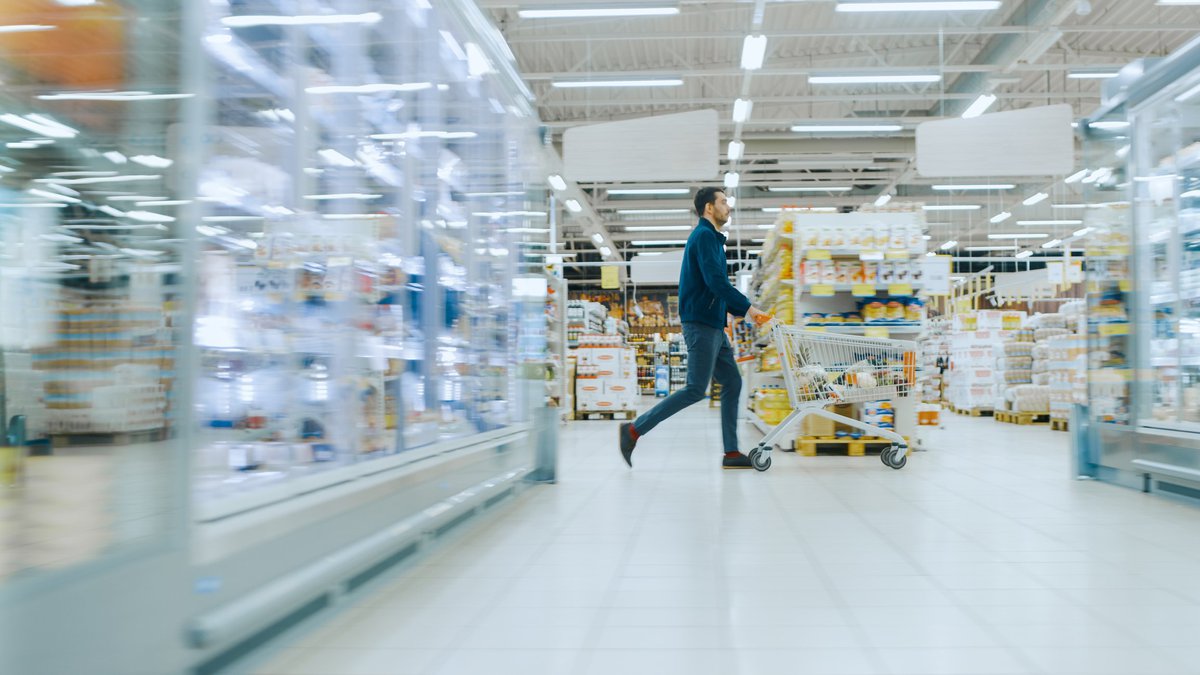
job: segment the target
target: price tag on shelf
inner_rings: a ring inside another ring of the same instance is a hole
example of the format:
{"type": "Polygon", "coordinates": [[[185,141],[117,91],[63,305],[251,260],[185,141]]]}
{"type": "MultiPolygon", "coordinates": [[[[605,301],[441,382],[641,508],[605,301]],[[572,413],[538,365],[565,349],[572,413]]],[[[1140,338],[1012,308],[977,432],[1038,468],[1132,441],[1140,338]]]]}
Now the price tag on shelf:
{"type": "Polygon", "coordinates": [[[907,250],[888,250],[885,255],[886,260],[908,260],[910,256],[907,250]]]}
{"type": "Polygon", "coordinates": [[[893,297],[900,296],[913,296],[913,288],[911,284],[890,284],[888,287],[888,294],[893,297]]]}
{"type": "Polygon", "coordinates": [[[806,258],[809,260],[831,260],[832,256],[830,251],[826,249],[811,249],[806,252],[806,258]]]}
{"type": "Polygon", "coordinates": [[[1099,324],[1099,336],[1112,336],[1129,335],[1129,323],[1108,323],[1108,324],[1099,324]]]}
{"type": "Polygon", "coordinates": [[[876,289],[874,285],[868,284],[856,284],[852,286],[852,295],[856,297],[874,297],[876,294],[876,289]]]}
{"type": "Polygon", "coordinates": [[[832,297],[835,293],[835,289],[833,285],[825,284],[818,284],[810,287],[810,294],[815,297],[832,297]]]}
{"type": "Polygon", "coordinates": [[[865,336],[871,338],[883,338],[885,339],[889,337],[889,332],[887,327],[879,326],[868,326],[865,330],[865,336]]]}

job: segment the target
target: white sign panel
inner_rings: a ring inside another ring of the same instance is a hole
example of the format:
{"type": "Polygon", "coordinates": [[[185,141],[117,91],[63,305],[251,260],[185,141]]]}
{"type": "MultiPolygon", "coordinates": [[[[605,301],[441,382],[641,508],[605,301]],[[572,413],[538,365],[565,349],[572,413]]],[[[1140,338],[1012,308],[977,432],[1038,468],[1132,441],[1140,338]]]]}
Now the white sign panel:
{"type": "Polygon", "coordinates": [[[950,279],[952,271],[952,256],[940,255],[936,256],[920,258],[924,266],[923,274],[925,291],[927,295],[950,295],[950,279]]]}
{"type": "Polygon", "coordinates": [[[678,284],[682,264],[683,250],[664,253],[658,256],[639,255],[634,257],[630,266],[632,282],[636,284],[666,284],[673,285],[678,284]]]}
{"type": "Polygon", "coordinates": [[[950,119],[919,124],[916,131],[917,170],[922,177],[971,177],[1064,175],[1074,172],[1074,137],[1071,125],[1073,111],[1071,105],[1054,105],[990,114],[968,119],[950,119]]]}
{"type": "Polygon", "coordinates": [[[564,175],[571,180],[588,182],[595,181],[710,180],[717,177],[719,170],[719,116],[713,109],[612,122],[571,128],[565,132],[563,143],[564,175]]]}

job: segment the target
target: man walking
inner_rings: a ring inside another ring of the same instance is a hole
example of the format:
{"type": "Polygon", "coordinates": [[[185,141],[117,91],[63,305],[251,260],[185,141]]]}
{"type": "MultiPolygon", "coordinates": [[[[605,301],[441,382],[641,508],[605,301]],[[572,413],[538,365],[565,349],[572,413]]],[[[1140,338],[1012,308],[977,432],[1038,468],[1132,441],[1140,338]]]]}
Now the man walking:
{"type": "Polygon", "coordinates": [[[751,461],[738,450],[737,428],[738,406],[742,381],[732,349],[725,333],[726,315],[745,316],[759,323],[769,319],[769,315],[753,307],[750,301],[729,283],[724,245],[725,238],[718,230],[729,221],[730,211],[726,196],[720,188],[704,187],[695,194],[694,203],[699,219],[685,246],[680,276],[679,295],[682,330],[688,353],[688,369],[686,386],[664,400],[633,422],[619,425],[619,444],[623,460],[632,468],[631,456],[638,439],[681,410],[704,399],[709,382],[715,377],[721,387],[721,415],[724,455],[722,466],[727,469],[751,468],[751,461]]]}

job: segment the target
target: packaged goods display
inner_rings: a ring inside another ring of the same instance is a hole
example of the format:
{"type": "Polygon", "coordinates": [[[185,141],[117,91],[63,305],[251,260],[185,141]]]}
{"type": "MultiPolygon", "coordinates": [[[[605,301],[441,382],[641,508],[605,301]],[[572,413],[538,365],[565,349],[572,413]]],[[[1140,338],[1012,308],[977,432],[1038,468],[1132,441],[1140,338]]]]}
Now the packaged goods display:
{"type": "Polygon", "coordinates": [[[575,350],[577,365],[574,396],[576,413],[597,412],[630,411],[637,409],[639,391],[637,357],[634,348],[619,346],[603,346],[599,344],[588,344],[575,350]]]}

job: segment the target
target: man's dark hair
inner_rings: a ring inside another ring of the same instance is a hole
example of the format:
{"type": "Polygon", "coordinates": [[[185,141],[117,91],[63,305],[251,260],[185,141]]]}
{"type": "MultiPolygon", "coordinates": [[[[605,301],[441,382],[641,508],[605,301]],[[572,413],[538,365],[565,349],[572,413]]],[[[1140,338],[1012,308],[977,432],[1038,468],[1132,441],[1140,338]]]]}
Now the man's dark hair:
{"type": "Polygon", "coordinates": [[[713,187],[705,187],[698,190],[694,199],[694,206],[698,216],[703,216],[706,205],[715,203],[717,193],[724,193],[723,188],[713,187]]]}

